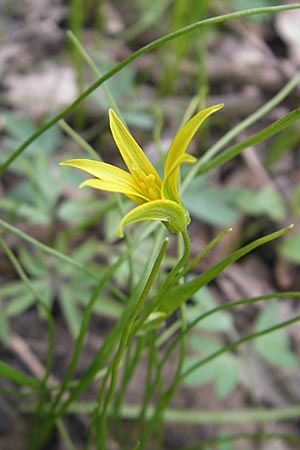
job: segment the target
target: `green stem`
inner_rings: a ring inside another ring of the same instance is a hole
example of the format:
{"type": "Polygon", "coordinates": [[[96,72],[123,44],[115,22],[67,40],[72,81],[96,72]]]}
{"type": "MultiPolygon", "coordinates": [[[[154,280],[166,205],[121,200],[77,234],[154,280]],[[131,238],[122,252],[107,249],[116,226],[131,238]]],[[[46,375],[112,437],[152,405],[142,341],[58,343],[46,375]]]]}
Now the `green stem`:
{"type": "MultiPolygon", "coordinates": [[[[70,27],[76,35],[77,34],[81,39],[84,22],[84,2],[81,0],[71,0],[70,17],[70,27]]],[[[73,52],[73,64],[75,69],[77,89],[79,94],[80,95],[83,90],[83,74],[84,76],[80,55],[75,48],[73,52]]],[[[83,105],[81,105],[77,112],[75,116],[75,120],[77,127],[82,128],[84,118],[84,114],[83,105]]]]}
{"type": "Polygon", "coordinates": [[[0,219],[0,228],[2,228],[34,246],[39,249],[49,254],[62,261],[67,263],[80,270],[87,275],[97,280],[99,279],[99,275],[92,271],[86,268],[86,266],[77,261],[58,251],[53,248],[46,245],[33,238],[19,229],[0,219]]]}
{"type": "Polygon", "coordinates": [[[300,298],[300,292],[283,292],[281,293],[268,294],[260,296],[248,298],[244,298],[237,301],[228,302],[228,303],[220,305],[202,314],[192,321],[185,329],[182,333],[178,334],[169,347],[164,356],[162,362],[163,364],[169,359],[172,352],[180,341],[183,334],[186,334],[190,332],[192,328],[196,326],[200,322],[210,316],[220,311],[230,309],[236,306],[247,304],[255,303],[259,301],[266,301],[273,300],[277,298],[284,298],[291,297],[300,298]]]}
{"type": "Polygon", "coordinates": [[[186,228],[181,234],[183,238],[184,244],[184,251],[182,256],[175,266],[172,268],[167,277],[162,287],[162,289],[164,289],[171,284],[175,277],[182,268],[188,259],[190,255],[190,250],[191,248],[189,236],[186,228]]]}
{"type": "Polygon", "coordinates": [[[93,83],[85,90],[66,108],[51,119],[25,140],[10,156],[0,167],[0,175],[2,175],[12,162],[38,137],[77,107],[83,100],[107,80],[117,73],[123,68],[142,55],[153,50],[162,45],[185,34],[192,32],[200,28],[205,26],[218,24],[228,20],[236,19],[249,16],[254,14],[265,13],[273,13],[290,9],[296,9],[300,8],[300,3],[278,6],[272,7],[256,8],[227,14],[199,21],[175,31],[155,40],[141,48],[127,57],[93,83]]]}
{"type": "Polygon", "coordinates": [[[61,119],[58,123],[59,125],[64,131],[67,134],[85,150],[92,159],[101,160],[100,155],[90,146],[86,140],[82,138],[82,137],[65,122],[65,120],[61,119]]]}
{"type": "MultiPolygon", "coordinates": [[[[187,264],[185,268],[180,272],[175,275],[172,279],[172,285],[174,286],[183,276],[189,270],[219,241],[226,233],[230,231],[230,229],[223,231],[214,238],[199,254],[195,256],[189,264],[187,264]]],[[[153,301],[148,302],[143,311],[140,318],[135,325],[134,332],[135,332],[140,328],[151,312],[156,309],[162,297],[160,296],[153,301]]],[[[169,284],[169,280],[166,280],[164,284],[164,290],[168,289],[169,284]]],[[[161,293],[163,297],[163,292],[161,292],[161,293]]]]}
{"type": "Polygon", "coordinates": [[[124,369],[120,386],[119,390],[114,403],[113,413],[114,417],[118,417],[126,389],[131,379],[140,360],[142,354],[145,347],[145,335],[138,338],[135,348],[133,356],[130,356],[131,345],[133,341],[129,342],[128,350],[127,355],[124,359],[125,360],[124,369]]]}
{"type": "Polygon", "coordinates": [[[209,355],[193,365],[188,369],[181,375],[181,381],[192,373],[192,372],[208,363],[225,353],[236,348],[242,344],[252,340],[268,334],[280,329],[284,328],[300,320],[300,314],[291,319],[286,321],[281,322],[273,326],[248,335],[238,340],[233,342],[217,351],[209,355]]]}
{"type": "MultiPolygon", "coordinates": [[[[174,284],[174,279],[176,279],[176,276],[185,263],[189,257],[190,253],[190,242],[189,235],[186,229],[182,234],[184,242],[184,251],[182,256],[177,264],[172,268],[163,284],[160,289],[161,295],[168,290],[171,284],[174,284]]],[[[132,331],[133,335],[138,331],[151,312],[155,309],[159,300],[158,298],[156,303],[151,302],[151,301],[147,303],[138,320],[135,324],[132,331]]]]}
{"type": "Polygon", "coordinates": [[[198,263],[201,258],[207,254],[209,250],[215,246],[218,241],[228,233],[232,231],[232,227],[224,230],[216,236],[213,240],[209,242],[209,244],[192,259],[189,264],[187,264],[185,268],[179,273],[176,279],[177,281],[181,278],[187,273],[198,263]]]}
{"type": "Polygon", "coordinates": [[[31,449],[36,449],[49,433],[54,425],[56,420],[68,409],[74,400],[91,382],[99,370],[103,368],[113,349],[115,341],[118,337],[122,328],[123,324],[127,319],[127,311],[126,307],[121,318],[96,354],[92,362],[84,375],[75,386],[66,400],[61,402],[62,396],[67,388],[76,368],[78,360],[80,356],[94,304],[98,297],[102,289],[108,282],[115,270],[123,263],[139,244],[143,240],[143,236],[141,239],[135,241],[132,246],[123,253],[114,264],[107,268],[106,272],[101,278],[90,298],[88,304],[85,309],[82,320],[81,328],[72,353],[71,360],[63,379],[58,392],[53,400],[48,412],[48,420],[44,422],[43,426],[36,437],[36,441],[31,449]]]}
{"type": "Polygon", "coordinates": [[[62,420],[59,420],[57,423],[57,428],[59,432],[63,443],[66,450],[76,450],[76,448],[77,448],[73,442],[69,433],[67,429],[62,420]]]}
{"type": "Polygon", "coordinates": [[[119,367],[124,352],[127,346],[131,330],[135,320],[144,304],[144,302],[153,284],[155,278],[160,266],[168,244],[168,237],[163,243],[160,251],[157,257],[145,286],[124,327],[118,350],[114,358],[110,369],[111,379],[109,388],[101,413],[100,425],[97,431],[97,443],[99,450],[103,450],[105,448],[106,432],[106,423],[109,406],[116,387],[119,367]]]}
{"type": "Polygon", "coordinates": [[[154,389],[158,394],[161,383],[160,372],[158,372],[158,367],[156,341],[156,333],[152,332],[150,336],[150,341],[148,355],[148,360],[147,365],[145,387],[143,399],[141,404],[141,408],[139,416],[137,420],[137,429],[141,430],[139,434],[141,439],[143,433],[143,429],[145,425],[145,417],[151,401],[153,397],[154,389]]]}
{"type": "MultiPolygon", "coordinates": [[[[175,373],[172,381],[167,389],[160,396],[153,415],[146,428],[141,438],[141,442],[142,446],[146,444],[150,437],[153,433],[157,424],[159,424],[164,413],[164,412],[172,399],[180,383],[181,379],[181,375],[183,368],[185,357],[186,355],[187,343],[184,331],[181,335],[179,357],[175,373]]],[[[185,305],[182,305],[181,309],[181,313],[182,331],[186,330],[186,322],[185,318],[184,309],[185,305]]],[[[161,375],[164,365],[162,362],[158,365],[157,374],[158,380],[161,375]]],[[[153,386],[154,389],[156,387],[156,383],[153,386]]]]}
{"type": "MultiPolygon", "coordinates": [[[[270,409],[271,408],[261,408],[239,409],[231,411],[227,409],[214,411],[208,410],[188,409],[167,409],[164,414],[164,420],[169,423],[190,424],[227,424],[250,423],[261,423],[278,420],[298,419],[300,415],[300,406],[289,406],[270,409]]],[[[69,414],[81,414],[90,415],[95,408],[96,402],[79,402],[70,406],[69,414]]],[[[139,415],[140,409],[140,405],[128,404],[123,404],[120,417],[128,420],[132,419],[135,420],[139,415]]],[[[150,418],[154,412],[154,408],[149,406],[146,416],[146,419],[150,418]]],[[[28,410],[28,405],[23,409],[28,410]]]]}
{"type": "MultiPolygon", "coordinates": [[[[99,78],[103,75],[88,53],[87,52],[72,31],[68,31],[67,34],[69,38],[73,44],[84,60],[90,68],[96,77],[99,78]]],[[[121,119],[122,119],[123,123],[125,123],[124,119],[120,110],[107,84],[103,84],[103,89],[108,100],[110,104],[118,114],[121,119]]]]}

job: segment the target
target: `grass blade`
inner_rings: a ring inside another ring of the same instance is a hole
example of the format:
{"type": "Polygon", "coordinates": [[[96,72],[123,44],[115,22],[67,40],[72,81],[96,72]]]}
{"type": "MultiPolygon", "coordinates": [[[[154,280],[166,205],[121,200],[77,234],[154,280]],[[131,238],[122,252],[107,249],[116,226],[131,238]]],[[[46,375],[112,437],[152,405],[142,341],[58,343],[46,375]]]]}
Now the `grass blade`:
{"type": "Polygon", "coordinates": [[[292,229],[293,224],[278,231],[258,239],[232,253],[209,269],[204,273],[190,281],[170,289],[168,291],[159,294],[160,299],[158,303],[158,310],[170,315],[193,295],[202,287],[206,285],[210,282],[222,271],[231,264],[254,249],[279,237],[292,229]]]}

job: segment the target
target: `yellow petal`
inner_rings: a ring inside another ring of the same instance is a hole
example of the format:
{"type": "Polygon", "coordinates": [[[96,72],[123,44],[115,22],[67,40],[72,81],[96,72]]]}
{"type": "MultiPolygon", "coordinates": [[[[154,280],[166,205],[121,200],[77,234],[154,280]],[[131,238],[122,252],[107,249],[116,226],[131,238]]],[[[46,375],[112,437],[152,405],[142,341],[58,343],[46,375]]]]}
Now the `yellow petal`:
{"type": "Polygon", "coordinates": [[[223,104],[219,104],[204,109],[200,111],[187,122],[177,133],[169,149],[166,159],[164,173],[164,178],[162,190],[163,192],[163,197],[178,202],[180,201],[178,193],[178,174],[180,165],[184,162],[194,162],[191,157],[185,154],[186,149],[194,135],[206,118],[223,107],[223,104]]]}
{"type": "Polygon", "coordinates": [[[124,194],[132,200],[139,204],[149,201],[149,200],[138,193],[128,185],[115,183],[117,182],[104,181],[94,178],[92,179],[88,179],[82,182],[78,187],[81,188],[86,186],[91,187],[95,189],[103,190],[111,192],[115,192],[124,194]]]}
{"type": "Polygon", "coordinates": [[[94,179],[90,179],[81,183],[80,187],[89,186],[98,189],[121,193],[125,194],[139,203],[146,201],[149,201],[149,198],[145,197],[138,186],[136,185],[132,176],[127,172],[119,168],[107,163],[86,159],[72,159],[60,163],[60,165],[68,165],[82,170],[98,178],[94,179]]]}
{"type": "Polygon", "coordinates": [[[102,180],[109,181],[114,181],[118,183],[123,183],[134,186],[134,184],[131,175],[127,172],[117,167],[110,164],[98,161],[87,159],[72,159],[65,161],[61,162],[60,165],[66,165],[74,167],[82,170],[89,174],[94,176],[102,180]]]}
{"type": "Polygon", "coordinates": [[[186,163],[195,163],[197,160],[197,158],[192,155],[185,153],[182,157],[180,162],[179,160],[179,164],[186,163]]]}
{"type": "Polygon", "coordinates": [[[143,151],[131,135],[113,109],[109,109],[109,114],[111,131],[116,144],[128,168],[136,183],[141,186],[141,189],[147,189],[148,184],[151,184],[152,195],[151,199],[160,198],[161,180],[157,172],[143,151]]]}
{"type": "Polygon", "coordinates": [[[178,174],[181,163],[194,163],[198,160],[193,156],[188,154],[184,154],[181,159],[177,158],[176,164],[173,165],[171,169],[165,177],[163,181],[162,197],[166,199],[170,199],[177,202],[177,203],[181,203],[180,197],[178,191],[178,174]]]}
{"type": "Polygon", "coordinates": [[[164,222],[170,232],[182,232],[190,222],[190,219],[187,210],[181,205],[169,200],[155,200],[138,206],[125,215],[122,219],[119,226],[116,231],[119,236],[123,236],[122,228],[126,225],[136,222],[146,220],[158,220],[164,222]]]}

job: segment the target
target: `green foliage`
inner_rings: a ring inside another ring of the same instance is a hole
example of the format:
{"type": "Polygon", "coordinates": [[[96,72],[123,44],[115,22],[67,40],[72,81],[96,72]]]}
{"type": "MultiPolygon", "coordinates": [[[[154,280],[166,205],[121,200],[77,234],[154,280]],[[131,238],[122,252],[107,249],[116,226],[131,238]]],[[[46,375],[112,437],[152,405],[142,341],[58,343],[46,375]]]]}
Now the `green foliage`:
{"type": "Polygon", "coordinates": [[[250,215],[257,216],[265,216],[270,219],[279,222],[283,220],[286,215],[285,205],[279,193],[275,187],[271,185],[266,185],[261,188],[256,190],[251,190],[244,187],[240,186],[230,192],[232,201],[234,201],[239,207],[239,209],[250,215]]]}
{"type": "MultiPolygon", "coordinates": [[[[230,336],[234,329],[231,316],[227,311],[222,311],[220,310],[213,315],[207,317],[199,322],[195,327],[203,331],[225,333],[230,336]]],[[[204,287],[193,295],[193,303],[187,308],[186,313],[186,317],[189,322],[195,320],[198,315],[210,310],[217,306],[214,298],[208,287],[204,287]]]]}
{"type": "MultiPolygon", "coordinates": [[[[217,396],[221,398],[228,397],[236,387],[238,380],[238,359],[234,354],[228,353],[223,355],[222,355],[215,360],[208,364],[195,370],[184,379],[185,383],[189,386],[198,386],[204,384],[213,383],[217,396]]],[[[191,348],[200,355],[186,357],[185,370],[187,370],[198,362],[200,356],[204,357],[219,350],[223,346],[218,341],[212,338],[205,337],[204,335],[198,335],[196,336],[192,336],[189,340],[191,348]]]]}
{"type": "MultiPolygon", "coordinates": [[[[75,38],[73,60],[77,71],[78,97],[62,111],[41,125],[26,117],[5,113],[5,131],[7,136],[1,158],[1,175],[14,163],[13,170],[8,176],[17,175],[7,190],[9,196],[0,198],[0,211],[7,221],[0,219],[0,244],[14,271],[0,281],[0,337],[3,344],[9,347],[15,317],[34,307],[38,311],[37,319],[48,323],[48,347],[42,380],[0,360],[0,374],[12,387],[21,386],[21,393],[26,395],[20,406],[34,416],[34,428],[29,437],[29,450],[42,448],[55,427],[68,448],[77,448],[62,421],[67,413],[89,414],[89,428],[85,448],[106,449],[110,440],[121,448],[146,449],[150,444],[162,449],[164,420],[179,420],[183,423],[224,423],[230,417],[234,425],[246,419],[255,422],[300,416],[298,411],[257,410],[237,412],[217,411],[176,411],[170,405],[178,387],[183,381],[191,390],[210,383],[217,398],[226,399],[237,387],[241,362],[239,347],[245,343],[269,363],[293,370],[299,366],[284,328],[300,320],[297,315],[284,322],[279,322],[279,306],[275,303],[268,304],[259,313],[251,333],[238,336],[229,307],[273,299],[269,295],[218,305],[207,286],[226,268],[260,246],[282,237],[278,252],[289,261],[299,264],[298,232],[286,234],[292,227],[286,227],[233,250],[199,274],[198,264],[229,230],[220,233],[190,260],[190,241],[186,229],[178,237],[178,255],[170,245],[164,228],[152,223],[130,228],[123,241],[117,240],[114,231],[122,215],[127,211],[127,204],[114,196],[99,197],[84,189],[74,196],[72,190],[81,180],[80,174],[58,167],[57,163],[74,151],[64,144],[64,155],[59,149],[63,138],[56,122],[67,116],[81,128],[86,110],[79,108],[74,118],[75,109],[90,95],[102,110],[113,103],[120,105],[125,121],[144,131],[155,129],[155,138],[160,147],[164,147],[159,124],[154,123],[154,116],[160,117],[163,109],[169,122],[182,116],[179,107],[167,108],[160,97],[151,103],[148,93],[138,89],[139,77],[149,78],[149,73],[143,72],[132,64],[135,59],[158,48],[168,71],[156,75],[163,93],[171,92],[178,80],[179,65],[185,57],[192,58],[196,50],[202,73],[193,85],[200,89],[199,100],[205,104],[204,92],[208,87],[205,72],[206,49],[203,34],[208,25],[214,26],[239,17],[251,17],[251,11],[237,12],[202,21],[213,1],[191,2],[192,7],[187,11],[185,1],[177,0],[172,6],[173,15],[170,26],[174,31],[145,45],[116,64],[113,57],[102,57],[95,64],[75,38]],[[55,327],[52,314],[54,303],[59,309],[75,342],[69,352],[64,371],[54,387],[51,378],[55,327]],[[97,344],[84,367],[79,365],[91,325],[97,314],[110,319],[111,328],[106,333],[96,328],[97,344]],[[141,367],[146,372],[135,405],[127,405],[125,398],[130,385],[135,381],[141,367]],[[96,81],[84,90],[84,69],[82,58],[97,77],[96,81]],[[34,225],[42,234],[44,244],[20,229],[25,222],[26,230],[34,225]],[[120,421],[124,418],[135,426],[132,434],[125,431],[120,421]],[[201,43],[197,42],[192,32],[201,30],[201,43]],[[89,396],[92,391],[93,403],[84,403],[81,399],[89,396]],[[106,95],[94,92],[105,83],[106,95]],[[174,45],[163,50],[163,45],[173,41],[174,45]],[[14,236],[12,248],[8,246],[10,236],[14,236]]],[[[297,143],[299,110],[293,111],[254,135],[230,144],[231,140],[277,105],[300,80],[297,75],[279,95],[216,142],[186,174],[183,184],[185,191],[183,200],[194,218],[222,227],[232,226],[247,215],[284,223],[288,212],[299,213],[299,191],[295,190],[287,206],[271,183],[254,191],[239,185],[237,189],[213,187],[208,171],[218,167],[241,153],[245,148],[273,138],[264,160],[270,168],[297,143]]],[[[124,41],[153,30],[173,2],[149,1],[136,2],[140,18],[116,38],[124,41]]],[[[74,0],[71,5],[70,24],[77,37],[81,37],[86,18],[81,0],[74,0]]],[[[84,149],[97,158],[96,151],[67,125],[60,122],[63,128],[84,149]]],[[[233,444],[221,430],[218,450],[232,450],[233,444]]],[[[265,1],[260,12],[274,12],[294,7],[266,8],[278,2],[265,1]]],[[[274,294],[273,298],[293,297],[300,298],[300,292],[274,294]]],[[[242,9],[246,5],[232,0],[230,5],[242,9]]],[[[187,110],[187,117],[198,102],[198,98],[187,110]]],[[[259,7],[258,2],[247,2],[247,7],[259,7]]],[[[88,11],[93,9],[93,2],[88,2],[88,11]]]]}
{"type": "Polygon", "coordinates": [[[236,9],[257,8],[267,6],[274,6],[278,5],[279,2],[276,0],[251,0],[247,1],[247,5],[243,0],[230,0],[230,4],[231,3],[235,9],[236,9]]]}
{"type": "MultiPolygon", "coordinates": [[[[128,66],[128,67],[108,81],[105,85],[109,92],[113,92],[113,98],[116,105],[122,105],[122,116],[126,124],[145,129],[153,129],[153,117],[147,111],[148,104],[142,101],[138,102],[136,100],[138,93],[136,82],[137,72],[133,66],[128,66]]],[[[98,105],[105,111],[112,106],[110,97],[96,94],[94,97],[98,105]]],[[[115,64],[108,58],[102,58],[98,65],[99,73],[105,73],[115,64]]]]}
{"type": "MultiPolygon", "coordinates": [[[[188,341],[193,354],[185,358],[185,370],[187,370],[195,364],[196,364],[200,357],[202,358],[222,348],[221,337],[221,333],[225,333],[229,337],[234,335],[234,328],[230,314],[225,311],[219,311],[197,323],[195,327],[195,333],[191,334],[188,341]],[[219,339],[213,336],[218,333],[219,339]]],[[[237,385],[239,368],[238,357],[232,353],[228,353],[221,356],[217,359],[193,372],[183,380],[187,385],[191,387],[210,383],[214,383],[215,392],[218,397],[223,398],[230,395],[237,385]]],[[[198,315],[217,307],[215,301],[208,288],[205,287],[199,290],[193,297],[194,303],[187,308],[186,315],[187,320],[191,322],[196,319],[198,315]]]]}
{"type": "Polygon", "coordinates": [[[270,125],[257,133],[233,145],[209,161],[203,163],[200,168],[199,173],[204,173],[211,169],[219,166],[230,160],[239,154],[245,149],[261,142],[274,136],[299,120],[300,116],[300,108],[298,108],[270,125]]]}
{"type": "Polygon", "coordinates": [[[209,283],[228,266],[259,246],[271,241],[281,236],[291,229],[291,226],[271,234],[258,239],[232,253],[211,267],[202,274],[191,280],[177,286],[174,286],[166,292],[162,291],[162,293],[158,294],[159,300],[158,310],[166,313],[170,315],[200,289],[209,283]]]}
{"type": "Polygon", "coordinates": [[[279,246],[279,254],[288,261],[295,264],[299,265],[300,263],[300,234],[296,232],[285,238],[279,246]]]}
{"type": "Polygon", "coordinates": [[[0,361],[0,375],[16,383],[30,388],[34,390],[35,389],[39,389],[40,385],[40,381],[33,377],[24,374],[20,371],[14,368],[2,361],[0,361]]]}
{"type": "MultiPolygon", "coordinates": [[[[279,330],[271,334],[264,336],[255,342],[254,345],[255,350],[265,359],[269,362],[273,364],[285,367],[297,367],[298,363],[297,358],[294,353],[290,350],[288,338],[284,330],[279,330]]],[[[255,325],[255,330],[259,331],[273,325],[276,321],[278,314],[278,304],[274,303],[267,306],[262,310],[257,319],[255,325]]]]}
{"type": "MultiPolygon", "coordinates": [[[[21,248],[18,256],[21,264],[26,270],[30,278],[34,290],[38,292],[46,307],[50,310],[56,300],[59,302],[61,310],[71,334],[76,337],[80,329],[82,316],[81,312],[82,308],[86,306],[89,294],[94,288],[96,283],[95,279],[101,275],[101,268],[99,271],[99,266],[92,262],[95,257],[100,254],[101,248],[94,240],[90,239],[80,245],[71,253],[70,257],[83,266],[92,274],[98,274],[93,277],[88,277],[86,273],[71,265],[67,264],[63,261],[57,261],[52,257],[45,258],[41,252],[36,252],[28,251],[25,247],[21,248]]],[[[33,292],[25,290],[22,280],[8,283],[1,286],[0,293],[6,304],[3,308],[3,314],[7,319],[20,314],[36,304],[36,298],[33,292]]],[[[101,296],[94,306],[94,312],[110,318],[117,318],[120,314],[121,308],[117,303],[105,296],[101,296]]]]}
{"type": "MultiPolygon", "coordinates": [[[[21,142],[27,138],[39,128],[31,118],[25,115],[17,116],[10,112],[6,112],[4,116],[5,122],[5,127],[8,134],[6,145],[7,149],[11,151],[21,142]]],[[[28,148],[26,155],[27,158],[33,157],[46,152],[48,156],[56,150],[60,137],[60,131],[57,126],[53,126],[48,130],[36,139],[34,141],[28,148]]],[[[18,169],[18,162],[16,162],[17,167],[18,169]]]]}
{"type": "Polygon", "coordinates": [[[190,185],[183,197],[184,202],[191,213],[193,217],[210,224],[222,226],[233,226],[242,217],[242,213],[257,217],[262,216],[280,223],[286,215],[286,209],[283,200],[278,191],[273,185],[266,185],[261,188],[253,190],[244,186],[239,186],[232,188],[225,188],[209,187],[208,177],[197,177],[190,185]]]}
{"type": "Polygon", "coordinates": [[[183,200],[188,209],[193,217],[205,222],[215,225],[224,226],[233,226],[241,216],[240,212],[234,203],[232,194],[224,189],[214,188],[210,188],[207,182],[208,177],[198,177],[191,183],[183,196],[183,200]]]}
{"type": "MultiPolygon", "coordinates": [[[[10,198],[0,198],[0,208],[12,217],[30,219],[33,223],[44,224],[48,224],[51,222],[57,201],[61,193],[63,179],[57,170],[49,170],[49,159],[57,147],[60,137],[60,132],[58,127],[53,127],[33,142],[24,156],[18,160],[15,168],[22,177],[27,177],[20,180],[12,190],[10,198]]],[[[7,151],[11,151],[21,141],[27,138],[31,133],[36,131],[36,127],[30,118],[26,117],[16,118],[11,114],[7,113],[5,116],[6,130],[9,136],[6,141],[6,145],[7,151]]]]}
{"type": "Polygon", "coordinates": [[[264,163],[267,168],[270,168],[277,163],[289,152],[297,145],[299,141],[300,135],[299,127],[297,125],[293,125],[287,129],[283,131],[277,136],[276,136],[268,147],[264,159],[264,163]]]}

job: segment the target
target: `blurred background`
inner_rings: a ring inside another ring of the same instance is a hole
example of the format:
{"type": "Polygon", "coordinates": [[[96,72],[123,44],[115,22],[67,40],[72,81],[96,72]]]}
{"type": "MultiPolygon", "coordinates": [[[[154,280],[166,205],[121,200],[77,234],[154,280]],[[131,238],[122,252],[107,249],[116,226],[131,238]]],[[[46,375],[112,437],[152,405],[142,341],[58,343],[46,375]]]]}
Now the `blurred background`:
{"type": "MultiPolygon", "coordinates": [[[[130,130],[151,160],[161,169],[164,154],[183,119],[200,107],[223,102],[226,106],[204,125],[190,146],[190,152],[199,158],[223,136],[277,95],[296,76],[300,63],[300,10],[290,10],[273,15],[263,14],[202,28],[163,45],[130,63],[54,126],[33,142],[11,165],[0,180],[0,218],[16,228],[3,232],[7,245],[11,248],[31,281],[53,313],[57,327],[53,376],[60,380],[66,366],[66,357],[78,330],[88,294],[95,285],[95,276],[89,276],[30,243],[26,235],[77,260],[93,274],[103,271],[124,248],[114,232],[120,218],[115,197],[87,189],[76,189],[85,176],[72,169],[58,166],[59,161],[75,157],[87,157],[88,145],[105,161],[120,165],[119,154],[109,132],[107,109],[116,104],[130,130]]],[[[54,115],[68,106],[94,81],[136,50],[168,33],[202,19],[243,9],[289,3],[272,0],[125,0],[121,1],[91,0],[0,0],[0,162],[4,162],[23,141],[54,115]]],[[[261,248],[234,264],[207,289],[198,293],[188,314],[194,315],[205,304],[214,305],[239,298],[290,290],[300,290],[300,179],[299,124],[294,124],[275,136],[248,148],[239,156],[193,180],[184,193],[183,199],[193,219],[190,229],[193,256],[223,229],[229,227],[234,229],[195,270],[198,274],[230,252],[260,236],[294,222],[294,230],[281,239],[261,248]]],[[[215,364],[187,379],[175,403],[177,407],[208,409],[266,406],[282,407],[299,404],[299,325],[258,340],[243,350],[225,355],[215,364]]],[[[43,312],[37,307],[34,295],[26,289],[2,250],[0,250],[0,350],[2,359],[37,376],[42,373],[47,341],[43,312]]],[[[299,314],[299,301],[288,299],[277,303],[248,305],[220,315],[218,320],[208,321],[190,338],[191,354],[201,355],[248,332],[255,331],[299,314]]],[[[96,306],[86,350],[78,371],[84,370],[100,341],[122,310],[128,281],[128,268],[122,266],[96,306]]],[[[10,397],[0,400],[0,449],[21,448],[28,420],[18,409],[16,399],[10,397]],[[10,448],[12,434],[21,444],[10,448]]],[[[299,80],[271,110],[236,136],[234,143],[260,131],[299,106],[299,80]]],[[[166,433],[165,449],[181,448],[201,436],[209,438],[223,430],[222,426],[206,425],[199,427],[170,425],[170,433],[166,433]]],[[[286,450],[299,447],[283,441],[254,444],[238,444],[216,447],[221,450],[241,449],[286,450]]],[[[297,435],[298,420],[266,425],[265,431],[297,435]]],[[[85,418],[73,416],[68,424],[80,449],[86,424],[85,418]]],[[[138,277],[144,252],[152,252],[150,239],[136,256],[136,273],[138,277]]],[[[260,427],[247,424],[227,427],[225,431],[254,432],[260,427]]],[[[138,398],[143,370],[128,395],[133,402],[138,398]]],[[[49,449],[65,449],[59,437],[54,437],[49,449]]],[[[0,380],[0,387],[5,390],[12,389],[8,382],[0,380]]],[[[174,248],[169,251],[169,265],[176,252],[174,248]]]]}

